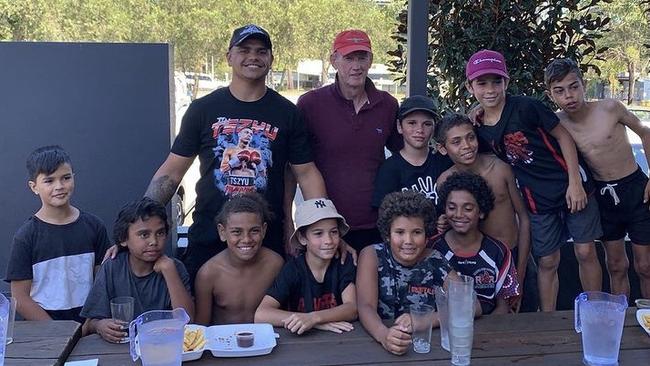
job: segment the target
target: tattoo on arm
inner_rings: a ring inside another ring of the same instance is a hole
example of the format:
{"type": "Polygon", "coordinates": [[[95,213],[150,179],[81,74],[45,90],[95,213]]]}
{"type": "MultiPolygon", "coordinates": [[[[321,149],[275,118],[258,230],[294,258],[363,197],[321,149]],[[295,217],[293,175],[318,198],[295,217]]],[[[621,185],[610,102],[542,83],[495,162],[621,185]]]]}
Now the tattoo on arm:
{"type": "Polygon", "coordinates": [[[168,175],[164,175],[153,179],[149,185],[145,193],[145,196],[149,197],[163,204],[167,204],[171,199],[177,188],[179,183],[174,181],[168,175]]]}

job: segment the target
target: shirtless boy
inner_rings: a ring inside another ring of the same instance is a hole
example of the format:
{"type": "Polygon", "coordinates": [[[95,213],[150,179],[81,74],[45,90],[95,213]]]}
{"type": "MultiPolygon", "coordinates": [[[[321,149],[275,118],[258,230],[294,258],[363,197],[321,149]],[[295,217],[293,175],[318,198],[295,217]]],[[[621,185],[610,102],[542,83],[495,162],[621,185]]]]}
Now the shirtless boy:
{"type": "MultiPolygon", "coordinates": [[[[439,187],[455,172],[468,171],[479,175],[485,180],[495,196],[494,207],[486,218],[480,224],[481,231],[505,244],[516,253],[516,266],[519,284],[523,286],[526,273],[530,250],[530,221],[525,205],[516,185],[512,169],[493,154],[478,154],[478,139],[472,123],[466,115],[452,113],[445,116],[437,127],[435,139],[438,144],[438,151],[448,156],[454,162],[453,166],[440,175],[435,186],[439,187]]],[[[525,292],[537,293],[537,288],[527,288],[525,292]]]]}
{"type": "Polygon", "coordinates": [[[545,80],[548,95],[562,109],[557,114],[561,123],[571,135],[594,175],[597,187],[596,198],[600,207],[603,236],[607,257],[607,266],[613,293],[629,295],[630,289],[627,271],[629,264],[626,254],[624,240],[627,232],[633,245],[634,267],[640,279],[642,296],[646,298],[650,297],[650,184],[647,177],[636,163],[626,132],[626,127],[632,130],[641,138],[646,155],[646,159],[650,161],[650,128],[643,126],[639,119],[625,108],[619,101],[610,99],[591,102],[585,101],[585,90],[581,70],[572,59],[556,59],[548,65],[545,71],[545,80]]]}
{"type": "Polygon", "coordinates": [[[268,205],[261,196],[254,192],[237,196],[226,202],[216,219],[217,227],[221,240],[227,242],[227,249],[214,256],[201,267],[197,274],[195,285],[196,297],[196,323],[205,325],[214,324],[253,323],[255,311],[283,264],[282,258],[272,250],[261,246],[271,216],[268,205]]]}

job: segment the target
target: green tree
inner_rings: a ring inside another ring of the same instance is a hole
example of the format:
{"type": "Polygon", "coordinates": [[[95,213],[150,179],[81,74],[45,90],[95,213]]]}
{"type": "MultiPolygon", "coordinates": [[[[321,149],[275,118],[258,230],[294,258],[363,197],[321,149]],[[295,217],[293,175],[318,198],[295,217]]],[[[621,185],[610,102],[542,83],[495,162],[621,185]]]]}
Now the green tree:
{"type": "MultiPolygon", "coordinates": [[[[232,26],[232,20],[237,19],[240,9],[235,0],[185,0],[181,2],[176,0],[159,0],[158,4],[160,12],[159,21],[164,31],[164,41],[173,44],[176,69],[186,72],[202,72],[207,71],[204,67],[212,57],[223,65],[232,26]]],[[[198,74],[195,78],[192,94],[195,98],[198,93],[198,74]]]]}
{"type": "Polygon", "coordinates": [[[299,1],[295,0],[245,0],[240,3],[240,8],[243,14],[241,18],[246,20],[238,24],[252,23],[260,25],[269,32],[273,43],[274,69],[283,71],[283,76],[280,85],[286,78],[288,88],[291,88],[292,83],[291,76],[291,70],[295,69],[300,58],[301,50],[297,45],[299,35],[296,29],[296,24],[301,21],[301,14],[299,1]]]}
{"type": "Polygon", "coordinates": [[[601,4],[605,14],[611,18],[610,29],[598,43],[608,48],[605,54],[605,60],[602,61],[603,69],[607,70],[606,78],[614,90],[617,83],[617,74],[622,71],[626,71],[629,77],[628,82],[627,104],[632,104],[634,96],[635,84],[639,74],[648,68],[650,56],[650,48],[643,46],[650,44],[650,25],[641,3],[636,0],[615,0],[601,4]]]}
{"type": "Polygon", "coordinates": [[[48,39],[59,39],[62,35],[59,21],[61,17],[60,11],[62,0],[0,0],[0,39],[6,40],[29,41],[48,39]]]}
{"type": "Polygon", "coordinates": [[[158,20],[155,16],[157,12],[156,4],[146,0],[87,0],[83,1],[69,0],[59,0],[59,9],[52,8],[52,11],[56,11],[62,33],[63,40],[73,41],[131,42],[154,41],[160,41],[163,35],[155,31],[158,20]]]}
{"type": "Polygon", "coordinates": [[[322,61],[322,71],[321,80],[327,80],[327,71],[330,65],[329,60],[332,43],[336,34],[343,30],[352,28],[361,29],[368,33],[373,43],[373,51],[375,62],[385,60],[387,51],[394,47],[395,41],[391,39],[390,34],[396,25],[390,10],[396,8],[383,9],[372,0],[322,0],[318,1],[308,0],[298,0],[299,5],[302,13],[301,20],[295,27],[301,37],[299,47],[303,50],[301,54],[303,58],[314,58],[322,61]]]}
{"type": "MultiPolygon", "coordinates": [[[[173,46],[176,69],[187,72],[206,72],[208,60],[214,60],[218,69],[226,69],[225,56],[229,39],[234,28],[249,23],[256,23],[267,29],[272,37],[274,46],[275,68],[283,70],[289,78],[301,59],[316,58],[323,61],[323,78],[327,78],[330,48],[335,34],[347,28],[359,28],[368,31],[372,39],[376,63],[386,60],[386,52],[395,47],[395,42],[390,36],[395,25],[395,14],[401,7],[394,5],[380,6],[370,0],[115,0],[0,0],[0,39],[28,41],[90,41],[113,42],[168,42],[173,46]]],[[[198,83],[194,82],[194,96],[198,91],[198,83]]]]}
{"type": "Polygon", "coordinates": [[[155,3],[148,0],[87,0],[83,1],[71,0],[0,0],[0,35],[2,39],[33,41],[39,40],[58,41],[110,41],[114,42],[127,41],[159,41],[163,38],[158,26],[158,8],[155,3]]]}
{"type": "MultiPolygon", "coordinates": [[[[582,68],[597,67],[591,63],[605,50],[596,48],[595,42],[609,20],[594,13],[600,0],[559,0],[555,1],[529,0],[500,1],[496,0],[473,1],[457,0],[431,0],[429,8],[430,19],[429,36],[430,63],[428,70],[429,93],[445,109],[466,111],[471,101],[465,87],[465,63],[472,53],[485,48],[497,50],[503,53],[506,59],[511,77],[509,89],[512,93],[530,95],[543,99],[543,69],[549,61],[558,57],[571,57],[582,63],[582,68]]],[[[400,14],[400,25],[396,36],[401,44],[391,54],[397,58],[392,63],[394,70],[404,73],[407,61],[404,50],[406,30],[406,10],[400,14]]]]}

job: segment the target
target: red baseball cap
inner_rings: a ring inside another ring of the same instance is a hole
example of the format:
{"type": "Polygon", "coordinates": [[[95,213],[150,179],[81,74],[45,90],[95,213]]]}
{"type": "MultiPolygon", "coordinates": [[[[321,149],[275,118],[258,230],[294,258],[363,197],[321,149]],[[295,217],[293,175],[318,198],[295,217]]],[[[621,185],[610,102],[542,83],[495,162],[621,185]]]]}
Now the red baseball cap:
{"type": "Polygon", "coordinates": [[[372,52],[371,46],[371,42],[367,34],[362,30],[347,30],[339,33],[335,38],[332,48],[332,53],[337,52],[344,56],[355,51],[363,51],[372,52]]]}
{"type": "Polygon", "coordinates": [[[502,76],[509,79],[505,60],[502,54],[496,51],[483,49],[477,52],[472,55],[466,65],[466,76],[469,81],[471,81],[481,76],[489,74],[494,74],[502,76]]]}

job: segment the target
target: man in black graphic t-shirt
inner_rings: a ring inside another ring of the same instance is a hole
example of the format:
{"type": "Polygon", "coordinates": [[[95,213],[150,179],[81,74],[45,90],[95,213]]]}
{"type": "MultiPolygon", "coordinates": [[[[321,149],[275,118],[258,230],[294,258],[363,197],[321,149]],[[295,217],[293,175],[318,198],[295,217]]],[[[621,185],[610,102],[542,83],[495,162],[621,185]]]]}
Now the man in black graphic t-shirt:
{"type": "Polygon", "coordinates": [[[306,133],[295,106],[276,92],[266,87],[265,80],[273,61],[271,41],[267,31],[255,25],[248,25],[234,30],[226,58],[233,74],[231,84],[194,101],[184,115],[180,131],[166,160],[155,174],[145,194],[162,202],[168,202],[194,158],[199,155],[201,176],[196,186],[197,203],[188,235],[189,241],[188,251],[184,261],[192,280],[202,264],[226,246],[218,240],[214,219],[224,202],[235,194],[256,191],[264,195],[272,207],[275,219],[268,223],[268,231],[263,244],[284,255],[282,235],[284,183],[283,179],[285,168],[289,163],[306,198],[326,196],[322,177],[313,163],[306,133]]]}

